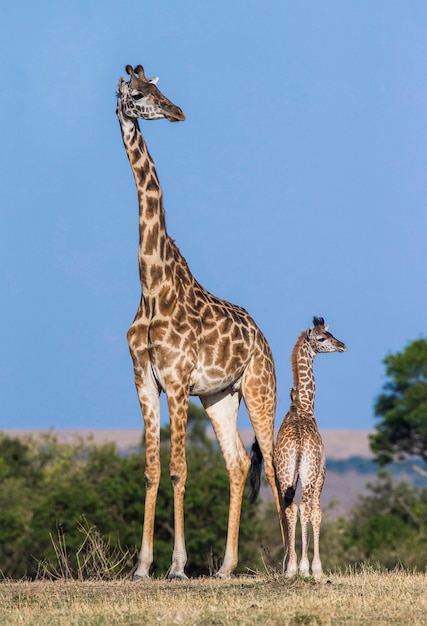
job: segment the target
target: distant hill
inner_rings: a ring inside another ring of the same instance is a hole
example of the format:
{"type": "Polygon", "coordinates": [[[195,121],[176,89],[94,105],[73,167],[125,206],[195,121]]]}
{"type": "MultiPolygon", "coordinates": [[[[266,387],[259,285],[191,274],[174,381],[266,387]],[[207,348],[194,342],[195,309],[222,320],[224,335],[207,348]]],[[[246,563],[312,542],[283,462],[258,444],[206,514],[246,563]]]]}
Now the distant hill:
{"type": "MultiPolygon", "coordinates": [[[[142,425],[140,429],[53,429],[49,431],[37,429],[8,429],[4,431],[9,437],[22,437],[30,435],[38,435],[49,432],[55,435],[59,441],[70,443],[79,439],[85,439],[92,438],[95,443],[115,442],[119,450],[125,450],[139,445],[142,439],[143,431],[142,425]]],[[[374,431],[358,430],[322,430],[321,432],[324,442],[327,458],[334,459],[345,459],[354,456],[372,458],[372,454],[369,447],[368,435],[374,431]]],[[[254,437],[252,429],[240,431],[244,445],[248,447],[252,444],[254,437]]],[[[210,436],[214,437],[213,431],[210,436]]]]}
{"type": "MultiPolygon", "coordinates": [[[[377,467],[373,460],[373,455],[370,449],[368,435],[374,431],[360,430],[320,430],[324,441],[327,461],[327,473],[321,499],[323,509],[336,502],[329,515],[334,516],[347,513],[357,501],[359,495],[367,492],[366,485],[376,479],[377,467]]],[[[141,429],[104,429],[68,429],[36,430],[10,429],[3,431],[10,437],[23,437],[31,435],[37,436],[50,431],[59,441],[69,443],[90,439],[97,444],[114,442],[121,451],[126,452],[139,446],[142,440],[143,432],[142,426],[141,429]]],[[[405,476],[410,480],[420,482],[419,476],[399,466],[392,466],[392,471],[401,477],[405,476]]],[[[252,430],[243,430],[241,434],[243,442],[248,449],[251,445],[254,437],[252,430]]],[[[266,485],[262,489],[261,496],[268,500],[271,496],[271,489],[266,485]]],[[[187,480],[192,480],[190,475],[187,480]]],[[[297,499],[299,494],[297,490],[297,499]]]]}

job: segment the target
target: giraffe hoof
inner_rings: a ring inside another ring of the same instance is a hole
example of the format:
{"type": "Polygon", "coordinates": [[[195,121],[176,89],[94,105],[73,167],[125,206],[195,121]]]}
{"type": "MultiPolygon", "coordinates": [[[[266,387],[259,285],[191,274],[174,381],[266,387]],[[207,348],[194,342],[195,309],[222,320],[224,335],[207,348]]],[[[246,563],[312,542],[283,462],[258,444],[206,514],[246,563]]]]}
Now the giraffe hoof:
{"type": "Polygon", "coordinates": [[[227,579],[231,577],[231,574],[228,572],[221,572],[221,570],[220,570],[212,576],[214,577],[212,578],[220,579],[222,580],[227,579]]]}
{"type": "Polygon", "coordinates": [[[169,574],[168,577],[168,581],[183,581],[188,580],[188,578],[185,573],[181,573],[183,574],[169,574]]]}
{"type": "Polygon", "coordinates": [[[139,575],[135,573],[132,578],[132,582],[136,582],[149,580],[149,576],[145,575],[139,575]]]}

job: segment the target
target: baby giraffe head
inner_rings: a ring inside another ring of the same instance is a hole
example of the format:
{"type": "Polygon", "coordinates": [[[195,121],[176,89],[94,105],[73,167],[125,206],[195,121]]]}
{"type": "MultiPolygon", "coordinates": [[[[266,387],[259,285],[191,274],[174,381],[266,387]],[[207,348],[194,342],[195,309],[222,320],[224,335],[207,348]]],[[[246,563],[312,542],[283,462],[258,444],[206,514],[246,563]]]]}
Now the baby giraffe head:
{"type": "Polygon", "coordinates": [[[344,343],[335,338],[328,330],[329,326],[324,324],[324,318],[320,317],[313,317],[313,328],[308,328],[306,332],[305,338],[314,353],[335,352],[343,352],[347,350],[347,348],[344,343]]]}
{"type": "Polygon", "coordinates": [[[185,120],[185,116],[181,109],[175,105],[163,95],[156,85],[159,78],[146,78],[143,67],[139,65],[134,68],[130,65],[126,65],[126,71],[130,78],[127,82],[122,76],[117,86],[116,91],[118,101],[117,105],[118,111],[128,118],[140,118],[145,120],[149,120],[165,118],[172,122],[185,120]]]}

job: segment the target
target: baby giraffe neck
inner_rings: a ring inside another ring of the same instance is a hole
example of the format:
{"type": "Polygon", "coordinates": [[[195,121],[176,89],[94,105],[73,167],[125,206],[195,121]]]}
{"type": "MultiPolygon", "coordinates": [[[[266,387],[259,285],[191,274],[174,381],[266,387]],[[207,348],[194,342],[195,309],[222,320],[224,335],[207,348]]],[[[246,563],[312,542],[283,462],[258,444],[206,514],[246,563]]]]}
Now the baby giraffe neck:
{"type": "Polygon", "coordinates": [[[306,339],[305,332],[302,332],[295,345],[292,356],[293,382],[295,389],[296,387],[298,405],[302,411],[313,413],[314,408],[315,390],[315,384],[313,370],[313,362],[315,357],[315,353],[306,339]]]}

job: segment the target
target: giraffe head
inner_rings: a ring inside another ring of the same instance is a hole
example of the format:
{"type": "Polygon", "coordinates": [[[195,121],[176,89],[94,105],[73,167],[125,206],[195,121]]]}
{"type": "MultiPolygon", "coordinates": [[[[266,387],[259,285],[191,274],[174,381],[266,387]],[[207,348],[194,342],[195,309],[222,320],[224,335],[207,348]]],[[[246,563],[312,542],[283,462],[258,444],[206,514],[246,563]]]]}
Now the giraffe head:
{"type": "Polygon", "coordinates": [[[324,319],[321,317],[313,317],[313,323],[314,327],[307,329],[305,337],[307,341],[314,353],[337,352],[343,352],[347,350],[347,348],[344,343],[335,338],[328,330],[329,326],[324,324],[324,319]]]}
{"type": "Polygon", "coordinates": [[[165,118],[172,122],[177,121],[183,121],[185,116],[180,108],[176,106],[160,92],[156,85],[158,78],[146,78],[143,67],[139,65],[134,68],[130,65],[126,65],[126,71],[130,78],[128,82],[121,76],[116,91],[118,99],[118,108],[127,118],[138,118],[149,120],[165,118]]]}

